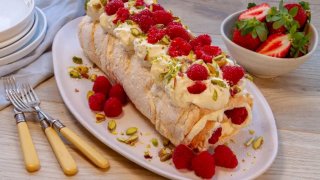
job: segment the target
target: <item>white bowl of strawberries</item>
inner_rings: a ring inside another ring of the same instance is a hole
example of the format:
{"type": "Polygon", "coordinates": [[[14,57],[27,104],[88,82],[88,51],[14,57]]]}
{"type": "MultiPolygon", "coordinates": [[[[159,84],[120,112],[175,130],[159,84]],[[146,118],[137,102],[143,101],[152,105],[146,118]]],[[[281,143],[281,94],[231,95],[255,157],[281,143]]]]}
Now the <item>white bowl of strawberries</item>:
{"type": "Polygon", "coordinates": [[[265,78],[273,78],[287,73],[294,70],[310,58],[316,49],[318,41],[318,34],[316,29],[310,22],[311,13],[308,3],[304,2],[285,4],[281,1],[278,7],[271,7],[266,3],[258,5],[254,5],[250,3],[247,10],[241,11],[230,15],[222,22],[221,29],[223,40],[231,56],[250,73],[258,77],[265,78]]]}

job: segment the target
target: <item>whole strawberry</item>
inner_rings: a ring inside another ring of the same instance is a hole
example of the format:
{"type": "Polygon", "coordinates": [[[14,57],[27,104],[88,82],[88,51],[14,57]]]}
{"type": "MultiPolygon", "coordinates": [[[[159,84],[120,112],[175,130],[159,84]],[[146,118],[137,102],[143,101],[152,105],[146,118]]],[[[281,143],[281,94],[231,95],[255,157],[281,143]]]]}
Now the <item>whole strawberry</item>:
{"type": "Polygon", "coordinates": [[[233,42],[247,49],[252,50],[256,50],[262,42],[263,42],[267,39],[268,31],[266,24],[259,21],[257,19],[253,18],[254,19],[241,20],[236,22],[236,27],[233,33],[233,42]]]}
{"type": "Polygon", "coordinates": [[[219,166],[232,169],[236,168],[238,164],[238,161],[236,156],[228,146],[224,145],[220,145],[216,147],[214,153],[215,163],[218,167],[219,166]]]}
{"type": "Polygon", "coordinates": [[[303,7],[301,4],[294,3],[292,4],[287,4],[284,6],[289,12],[291,11],[295,11],[293,18],[299,23],[300,27],[303,27],[306,22],[308,18],[308,16],[306,10],[310,10],[308,5],[307,3],[304,5],[307,5],[303,7]],[[305,7],[306,9],[303,8],[305,7]]]}

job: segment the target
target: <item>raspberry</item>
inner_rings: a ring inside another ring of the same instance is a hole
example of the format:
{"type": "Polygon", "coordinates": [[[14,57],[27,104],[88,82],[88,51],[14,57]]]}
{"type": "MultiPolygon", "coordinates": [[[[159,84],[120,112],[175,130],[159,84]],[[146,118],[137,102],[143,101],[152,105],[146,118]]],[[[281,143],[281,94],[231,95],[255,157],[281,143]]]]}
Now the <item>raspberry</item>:
{"type": "Polygon", "coordinates": [[[188,55],[190,52],[192,48],[190,44],[186,41],[183,39],[179,37],[176,38],[172,40],[168,50],[168,53],[171,57],[175,57],[184,55],[188,55]]]}
{"type": "Polygon", "coordinates": [[[118,98],[112,97],[111,97],[105,102],[104,107],[104,112],[107,117],[115,117],[119,116],[122,112],[122,106],[121,102],[118,98]]]}
{"type": "Polygon", "coordinates": [[[106,4],[105,9],[106,14],[110,16],[115,14],[118,10],[119,9],[125,6],[124,5],[124,4],[122,0],[113,0],[111,1],[110,1],[106,4]]]}
{"type": "Polygon", "coordinates": [[[190,38],[190,36],[186,29],[183,28],[183,26],[174,24],[172,23],[170,23],[167,27],[167,34],[171,39],[175,39],[175,38],[179,37],[189,42],[190,38]]]}
{"type": "Polygon", "coordinates": [[[112,22],[115,24],[119,23],[117,22],[119,21],[123,23],[124,22],[129,18],[130,14],[129,10],[125,8],[121,8],[117,11],[116,15],[116,19],[112,22]]]}
{"type": "Polygon", "coordinates": [[[96,93],[92,95],[91,95],[88,100],[90,109],[94,111],[102,111],[103,109],[104,103],[106,98],[105,94],[101,93],[96,93]]]}
{"type": "Polygon", "coordinates": [[[171,22],[173,21],[173,17],[172,14],[164,10],[160,10],[153,12],[153,15],[155,23],[156,24],[162,24],[166,25],[171,22]]]}
{"type": "Polygon", "coordinates": [[[222,52],[220,48],[216,46],[204,45],[206,46],[198,47],[196,48],[195,52],[197,59],[201,59],[205,61],[207,63],[212,63],[212,59],[216,56],[221,54],[221,52],[222,52]]]}
{"type": "Polygon", "coordinates": [[[192,169],[192,165],[191,163],[194,156],[194,154],[192,150],[185,145],[184,144],[180,144],[174,149],[172,157],[172,160],[177,170],[178,169],[187,169],[191,170],[192,169]]]}
{"type": "Polygon", "coordinates": [[[203,151],[197,155],[192,159],[192,167],[195,172],[196,175],[202,178],[206,179],[210,179],[214,176],[215,172],[215,160],[213,156],[207,151],[203,151]]]}
{"type": "Polygon", "coordinates": [[[227,66],[223,66],[221,69],[223,73],[223,79],[227,80],[231,86],[236,85],[239,81],[244,75],[245,74],[244,69],[240,66],[235,66],[225,65],[227,66]]]}
{"type": "Polygon", "coordinates": [[[152,6],[152,11],[155,12],[155,11],[164,10],[164,8],[159,4],[154,4],[150,5],[152,6]]]}
{"type": "Polygon", "coordinates": [[[101,93],[106,94],[104,95],[108,96],[108,94],[111,88],[111,84],[108,79],[104,76],[98,76],[95,81],[93,87],[93,91],[96,93],[100,92],[101,93]]]}
{"type": "Polygon", "coordinates": [[[150,28],[148,32],[147,37],[148,43],[154,44],[161,40],[165,35],[166,33],[164,29],[158,29],[157,26],[154,26],[150,28]]]}
{"type": "Polygon", "coordinates": [[[215,148],[214,159],[215,157],[215,163],[218,167],[219,166],[227,168],[231,168],[232,169],[237,167],[238,163],[237,157],[236,156],[231,150],[228,146],[222,145],[220,145],[215,148]]]}
{"type": "Polygon", "coordinates": [[[127,0],[121,0],[125,3],[129,1],[127,0]]]}
{"type": "Polygon", "coordinates": [[[109,97],[114,97],[119,99],[124,106],[127,102],[127,96],[122,86],[123,85],[116,83],[118,84],[114,84],[110,90],[109,95],[109,97]]]}
{"type": "Polygon", "coordinates": [[[188,87],[187,88],[188,92],[192,94],[199,94],[206,90],[206,88],[207,88],[205,84],[200,81],[196,81],[194,84],[188,87]]]}
{"type": "Polygon", "coordinates": [[[183,25],[179,22],[171,22],[167,24],[168,28],[170,26],[179,26],[183,27],[183,25]]]}
{"type": "Polygon", "coordinates": [[[150,27],[154,25],[153,15],[152,12],[147,9],[146,9],[142,11],[137,14],[136,14],[132,16],[132,20],[138,24],[141,29],[144,33],[147,33],[150,28],[150,27]]]}
{"type": "Polygon", "coordinates": [[[208,141],[210,144],[215,144],[217,141],[218,143],[218,141],[220,137],[222,132],[222,128],[220,126],[219,128],[215,130],[215,131],[212,135],[208,141]]]}
{"type": "Polygon", "coordinates": [[[201,47],[207,45],[211,45],[211,37],[208,35],[206,34],[202,34],[204,35],[200,35],[194,39],[190,41],[190,43],[192,46],[194,50],[199,47],[201,47]]]}
{"type": "Polygon", "coordinates": [[[188,68],[187,73],[186,71],[188,77],[192,80],[196,81],[197,80],[205,80],[207,79],[209,74],[208,75],[208,70],[202,65],[198,64],[194,64],[192,65],[188,68]]]}
{"type": "Polygon", "coordinates": [[[248,115],[248,113],[246,109],[247,108],[241,107],[243,108],[233,108],[235,109],[225,111],[226,116],[231,119],[232,123],[234,124],[241,125],[246,119],[248,115]]]}
{"type": "Polygon", "coordinates": [[[146,5],[145,4],[144,0],[136,0],[135,6],[137,7],[142,6],[146,5]]]}

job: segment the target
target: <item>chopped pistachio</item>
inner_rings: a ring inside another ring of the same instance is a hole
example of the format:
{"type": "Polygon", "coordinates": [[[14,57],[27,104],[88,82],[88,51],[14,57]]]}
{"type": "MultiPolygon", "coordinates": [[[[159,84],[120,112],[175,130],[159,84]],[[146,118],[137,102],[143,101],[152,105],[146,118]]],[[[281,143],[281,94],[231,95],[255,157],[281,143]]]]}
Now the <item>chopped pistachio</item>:
{"type": "Polygon", "coordinates": [[[144,154],[145,159],[152,159],[152,156],[151,156],[149,151],[145,151],[144,154]]]}
{"type": "Polygon", "coordinates": [[[131,127],[126,130],[126,135],[132,135],[136,133],[138,129],[139,128],[133,127],[131,127]]]}
{"type": "Polygon", "coordinates": [[[108,1],[106,0],[100,0],[100,2],[104,7],[106,5],[108,1]]]}
{"type": "Polygon", "coordinates": [[[133,25],[134,23],[134,21],[130,20],[126,20],[125,22],[130,25],[133,25]]]}
{"type": "Polygon", "coordinates": [[[85,74],[89,72],[89,71],[88,67],[84,66],[80,65],[82,66],[77,66],[75,69],[81,74],[85,74]]]}
{"type": "Polygon", "coordinates": [[[77,71],[75,70],[71,70],[69,73],[70,77],[73,78],[79,78],[80,79],[81,78],[81,74],[77,71]]]}
{"type": "Polygon", "coordinates": [[[195,55],[194,51],[191,50],[188,56],[189,59],[194,60],[196,59],[196,55],[195,55]]]}
{"type": "Polygon", "coordinates": [[[100,123],[105,120],[105,115],[100,113],[98,113],[94,116],[96,116],[96,123],[100,123]]]}
{"type": "Polygon", "coordinates": [[[163,140],[163,146],[167,146],[171,143],[170,142],[168,139],[164,138],[163,138],[162,142],[163,140]]]}
{"type": "Polygon", "coordinates": [[[246,73],[245,76],[245,78],[253,82],[254,79],[250,74],[246,73]]]}
{"type": "Polygon", "coordinates": [[[97,76],[97,74],[91,74],[89,77],[89,79],[93,82],[96,80],[97,76]]]}
{"type": "Polygon", "coordinates": [[[159,150],[161,151],[158,152],[158,156],[159,156],[161,162],[163,162],[169,160],[172,156],[172,150],[171,150],[167,148],[163,148],[159,150]]]}
{"type": "Polygon", "coordinates": [[[111,134],[115,135],[119,134],[115,131],[112,131],[111,134]]]}
{"type": "Polygon", "coordinates": [[[214,101],[217,101],[218,98],[218,94],[215,88],[214,91],[212,98],[214,101]]]}
{"type": "Polygon", "coordinates": [[[170,37],[167,35],[165,35],[160,41],[161,44],[168,45],[170,44],[170,37]]]}
{"type": "Polygon", "coordinates": [[[118,141],[124,143],[125,143],[126,140],[123,138],[117,138],[118,141]]]}
{"type": "Polygon", "coordinates": [[[249,134],[253,135],[254,133],[255,135],[255,131],[250,129],[249,132],[249,134]]]}
{"type": "Polygon", "coordinates": [[[74,55],[72,59],[75,64],[82,64],[83,63],[82,58],[75,56],[74,55]]]}
{"type": "Polygon", "coordinates": [[[254,137],[253,137],[249,139],[244,145],[247,147],[248,147],[253,143],[254,139],[254,137]]]}
{"type": "Polygon", "coordinates": [[[255,150],[260,148],[263,143],[263,137],[261,136],[257,138],[256,138],[252,144],[252,146],[255,150]]]}
{"type": "Polygon", "coordinates": [[[94,93],[95,92],[91,90],[87,92],[87,99],[89,99],[91,95],[92,96],[94,93]]]}
{"type": "Polygon", "coordinates": [[[145,147],[149,149],[150,147],[151,149],[151,145],[149,144],[145,147]]]}
{"type": "Polygon", "coordinates": [[[138,135],[134,135],[125,140],[125,143],[130,145],[134,145],[137,140],[138,140],[139,136],[138,135]]]}
{"type": "Polygon", "coordinates": [[[211,83],[214,85],[217,85],[223,88],[226,88],[227,87],[225,83],[221,80],[214,79],[210,81],[212,82],[211,83]]]}
{"type": "Polygon", "coordinates": [[[223,55],[216,56],[214,59],[214,60],[219,66],[220,67],[221,67],[227,64],[226,58],[225,55],[221,54],[223,55]]]}
{"type": "Polygon", "coordinates": [[[156,138],[152,138],[151,141],[153,145],[153,146],[157,147],[158,145],[158,140],[156,138]]]}
{"type": "Polygon", "coordinates": [[[116,121],[114,120],[110,120],[108,123],[108,128],[110,132],[111,130],[111,132],[115,130],[116,128],[116,121]]]}
{"type": "Polygon", "coordinates": [[[139,36],[140,35],[140,31],[136,28],[131,28],[130,30],[132,35],[137,36],[139,36]]]}

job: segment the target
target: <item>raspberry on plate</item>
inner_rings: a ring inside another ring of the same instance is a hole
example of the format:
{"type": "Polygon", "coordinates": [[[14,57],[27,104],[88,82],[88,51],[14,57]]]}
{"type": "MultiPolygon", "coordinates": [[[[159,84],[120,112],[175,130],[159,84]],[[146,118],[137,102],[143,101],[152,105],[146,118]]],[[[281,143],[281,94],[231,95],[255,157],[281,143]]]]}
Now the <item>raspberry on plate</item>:
{"type": "Polygon", "coordinates": [[[117,83],[118,84],[114,84],[110,90],[109,95],[109,97],[114,97],[119,99],[124,106],[127,102],[127,96],[121,84],[117,83]]]}
{"type": "Polygon", "coordinates": [[[176,25],[176,24],[171,22],[167,27],[167,34],[171,39],[175,39],[175,38],[179,37],[189,42],[190,38],[190,36],[187,30],[181,25],[176,25]]]}
{"type": "Polygon", "coordinates": [[[182,56],[184,55],[188,55],[190,52],[192,48],[190,44],[185,40],[179,37],[176,38],[172,40],[168,50],[168,54],[172,57],[182,56]]]}
{"type": "Polygon", "coordinates": [[[199,35],[199,36],[190,41],[190,43],[193,48],[193,50],[194,50],[199,47],[201,47],[207,45],[211,45],[211,43],[212,41],[210,36],[206,34],[202,34],[204,35],[199,35]]]}
{"type": "Polygon", "coordinates": [[[222,128],[220,127],[217,129],[216,129],[208,141],[210,144],[215,144],[217,141],[218,143],[218,141],[220,137],[222,132],[222,128]]]}
{"type": "Polygon", "coordinates": [[[144,33],[147,33],[150,28],[155,24],[154,22],[153,15],[151,11],[147,9],[146,9],[142,11],[134,15],[133,15],[131,19],[138,24],[141,29],[144,33]]]}
{"type": "Polygon", "coordinates": [[[125,6],[124,5],[124,4],[122,0],[112,0],[110,1],[106,4],[105,9],[106,14],[110,16],[115,14],[118,10],[119,9],[125,6]]]}
{"type": "Polygon", "coordinates": [[[107,117],[115,117],[119,116],[122,112],[122,106],[121,102],[118,98],[112,97],[111,97],[105,102],[104,107],[104,112],[107,117]]]}
{"type": "Polygon", "coordinates": [[[117,24],[119,21],[123,23],[124,22],[129,18],[130,14],[129,10],[125,8],[121,8],[117,11],[116,15],[116,19],[112,22],[115,24],[117,24]]]}
{"type": "Polygon", "coordinates": [[[235,109],[225,111],[226,116],[231,119],[232,123],[234,124],[241,125],[246,119],[248,115],[248,113],[245,107],[240,107],[242,108],[233,108],[235,109]]]}
{"type": "Polygon", "coordinates": [[[203,151],[197,155],[192,159],[192,168],[195,172],[196,175],[200,177],[205,179],[209,179],[213,177],[215,173],[215,160],[213,156],[207,151],[203,151]]]}
{"type": "Polygon", "coordinates": [[[155,23],[156,24],[162,24],[166,25],[171,22],[173,21],[173,17],[172,14],[164,10],[160,10],[153,12],[153,15],[155,23]]]}
{"type": "Polygon", "coordinates": [[[183,144],[177,145],[173,152],[172,156],[172,160],[177,170],[178,169],[187,169],[191,170],[192,168],[192,160],[194,156],[194,154],[192,150],[190,148],[183,144]]]}
{"type": "Polygon", "coordinates": [[[216,147],[215,150],[214,154],[215,162],[216,165],[219,166],[232,169],[237,167],[238,163],[237,157],[236,156],[228,146],[224,145],[220,145],[216,147]]]}
{"type": "Polygon", "coordinates": [[[190,66],[186,72],[188,77],[192,80],[196,81],[197,80],[205,80],[207,79],[209,75],[208,70],[202,65],[198,64],[194,64],[190,66]]]}
{"type": "Polygon", "coordinates": [[[244,75],[245,73],[244,69],[240,66],[235,66],[225,65],[227,66],[223,66],[221,69],[223,73],[223,79],[227,80],[231,86],[236,85],[244,75]]]}
{"type": "Polygon", "coordinates": [[[188,92],[192,94],[199,94],[206,90],[207,86],[206,88],[206,84],[204,84],[204,83],[200,81],[196,81],[194,84],[188,87],[187,88],[188,92]]]}
{"type": "Polygon", "coordinates": [[[111,84],[108,79],[104,76],[98,76],[95,81],[93,86],[93,90],[95,93],[99,92],[105,94],[107,97],[108,95],[108,94],[111,88],[111,84]]]}
{"type": "Polygon", "coordinates": [[[207,63],[212,63],[212,59],[217,56],[221,54],[222,53],[221,49],[217,46],[214,46],[207,45],[200,47],[196,48],[195,52],[196,56],[198,59],[202,59],[207,63]]]}
{"type": "Polygon", "coordinates": [[[99,93],[96,93],[90,96],[88,100],[89,106],[91,110],[96,111],[102,111],[103,109],[106,98],[105,94],[101,93],[97,92],[99,93]]]}
{"type": "Polygon", "coordinates": [[[164,29],[160,29],[155,25],[156,26],[152,26],[149,30],[147,35],[147,39],[148,43],[154,44],[161,40],[164,36],[165,36],[166,32],[164,29]]]}

